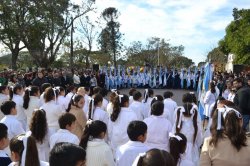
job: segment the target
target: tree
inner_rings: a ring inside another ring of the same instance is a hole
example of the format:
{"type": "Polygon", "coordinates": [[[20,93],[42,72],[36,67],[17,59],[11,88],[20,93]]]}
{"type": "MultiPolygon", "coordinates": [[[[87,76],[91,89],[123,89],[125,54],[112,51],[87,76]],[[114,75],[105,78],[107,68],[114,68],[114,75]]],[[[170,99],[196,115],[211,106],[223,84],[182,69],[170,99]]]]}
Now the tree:
{"type": "Polygon", "coordinates": [[[18,26],[16,22],[12,20],[15,20],[15,17],[22,17],[20,10],[16,10],[16,9],[12,7],[15,6],[16,2],[17,1],[2,0],[0,3],[0,39],[3,44],[10,50],[11,54],[11,61],[10,63],[12,68],[15,70],[17,69],[17,61],[19,53],[25,46],[21,46],[21,39],[20,34],[18,30],[18,26]]]}
{"type": "Polygon", "coordinates": [[[109,54],[111,57],[113,54],[113,58],[114,66],[116,66],[116,62],[118,54],[122,47],[121,38],[122,40],[122,35],[119,29],[120,28],[120,24],[117,20],[119,16],[119,13],[117,9],[112,7],[108,7],[110,8],[107,8],[102,12],[101,17],[106,23],[106,24],[105,28],[103,28],[99,36],[98,41],[99,44],[102,52],[109,54]]]}
{"type": "Polygon", "coordinates": [[[175,65],[173,66],[176,68],[184,68],[182,67],[186,68],[188,68],[193,65],[194,65],[194,61],[193,63],[192,59],[190,59],[184,56],[178,55],[174,57],[173,58],[171,62],[172,65],[171,66],[175,65]]]}
{"type": "Polygon", "coordinates": [[[24,44],[28,50],[30,54],[34,60],[35,64],[39,66],[46,67],[50,65],[56,59],[59,49],[62,44],[64,40],[69,34],[69,29],[75,20],[79,17],[93,10],[92,5],[94,1],[92,0],[84,0],[82,6],[74,4],[69,0],[60,0],[56,1],[46,0],[41,1],[33,0],[24,0],[20,1],[13,1],[14,4],[12,4],[13,12],[11,12],[13,19],[10,21],[16,22],[17,26],[17,31],[20,36],[21,40],[24,44]],[[18,13],[22,13],[19,16],[18,13]]]}
{"type": "Polygon", "coordinates": [[[227,26],[226,30],[226,34],[223,39],[219,42],[219,46],[220,48],[225,54],[232,53],[236,55],[236,59],[235,59],[234,63],[239,64],[246,64],[250,65],[250,25],[249,27],[250,21],[250,9],[243,9],[239,10],[236,8],[233,9],[233,14],[234,20],[227,26]]]}
{"type": "Polygon", "coordinates": [[[79,23],[80,27],[79,25],[78,30],[83,36],[83,40],[82,40],[86,45],[87,43],[88,49],[88,51],[86,55],[86,63],[85,61],[86,65],[86,69],[87,68],[91,67],[89,65],[89,57],[91,53],[93,45],[94,39],[95,39],[97,35],[97,31],[95,31],[95,25],[91,22],[90,21],[88,16],[84,17],[82,17],[79,19],[79,23]]]}
{"type": "Polygon", "coordinates": [[[209,61],[212,63],[225,63],[227,60],[227,56],[217,47],[213,49],[208,53],[206,61],[208,62],[209,61]]]}

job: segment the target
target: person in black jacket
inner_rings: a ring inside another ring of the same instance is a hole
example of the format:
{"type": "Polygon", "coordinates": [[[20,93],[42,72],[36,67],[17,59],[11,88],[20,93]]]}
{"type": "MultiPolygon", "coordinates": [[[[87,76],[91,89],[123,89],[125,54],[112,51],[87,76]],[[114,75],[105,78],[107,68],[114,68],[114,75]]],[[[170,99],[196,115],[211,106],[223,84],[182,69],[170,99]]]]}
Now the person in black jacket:
{"type": "Polygon", "coordinates": [[[48,81],[46,77],[45,79],[43,72],[42,71],[38,71],[37,76],[33,81],[33,83],[32,81],[33,86],[38,86],[40,88],[42,84],[47,83],[48,83],[48,81]]]}
{"type": "Polygon", "coordinates": [[[247,132],[249,129],[250,111],[250,88],[247,86],[243,86],[243,80],[239,78],[237,78],[233,81],[233,85],[237,90],[237,91],[235,95],[234,100],[235,105],[239,108],[239,110],[241,113],[243,117],[243,130],[244,128],[247,132]]]}

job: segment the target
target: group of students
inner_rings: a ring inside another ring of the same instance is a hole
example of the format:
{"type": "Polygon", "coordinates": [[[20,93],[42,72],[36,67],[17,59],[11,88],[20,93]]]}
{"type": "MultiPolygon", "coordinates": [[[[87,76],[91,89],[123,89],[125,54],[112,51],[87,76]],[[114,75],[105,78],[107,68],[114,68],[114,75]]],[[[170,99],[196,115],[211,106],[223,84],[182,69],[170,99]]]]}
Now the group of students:
{"type": "Polygon", "coordinates": [[[63,87],[52,87],[48,84],[43,84],[41,88],[34,86],[24,88],[18,84],[10,89],[6,86],[0,86],[0,97],[2,117],[0,123],[0,165],[21,166],[59,166],[63,165],[82,166],[116,165],[121,166],[156,166],[160,165],[179,166],[236,165],[240,164],[244,166],[250,162],[250,141],[242,127],[242,117],[233,103],[222,98],[216,100],[211,113],[211,126],[208,133],[203,134],[203,130],[201,116],[198,111],[195,93],[185,93],[182,98],[183,105],[178,107],[176,102],[172,99],[173,93],[169,91],[164,92],[163,96],[154,94],[153,89],[145,89],[144,94],[133,88],[129,90],[129,96],[120,93],[116,89],[112,90],[109,96],[109,101],[102,95],[102,88],[96,86],[93,90],[93,95],[89,96],[89,87],[80,87],[72,90],[66,95],[63,87]]]}

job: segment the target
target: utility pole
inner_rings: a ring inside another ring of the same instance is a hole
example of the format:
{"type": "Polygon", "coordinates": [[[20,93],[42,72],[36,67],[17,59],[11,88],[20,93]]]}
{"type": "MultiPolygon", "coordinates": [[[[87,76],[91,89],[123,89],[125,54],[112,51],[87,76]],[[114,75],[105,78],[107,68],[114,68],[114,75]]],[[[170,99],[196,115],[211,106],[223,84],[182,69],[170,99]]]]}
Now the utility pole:
{"type": "Polygon", "coordinates": [[[159,58],[160,60],[159,53],[159,44],[160,44],[158,40],[158,67],[159,65],[159,58]]]}
{"type": "Polygon", "coordinates": [[[73,23],[73,17],[70,19],[72,19],[71,30],[71,39],[70,52],[70,68],[73,69],[73,55],[74,57],[73,52],[73,34],[74,30],[73,23]]]}

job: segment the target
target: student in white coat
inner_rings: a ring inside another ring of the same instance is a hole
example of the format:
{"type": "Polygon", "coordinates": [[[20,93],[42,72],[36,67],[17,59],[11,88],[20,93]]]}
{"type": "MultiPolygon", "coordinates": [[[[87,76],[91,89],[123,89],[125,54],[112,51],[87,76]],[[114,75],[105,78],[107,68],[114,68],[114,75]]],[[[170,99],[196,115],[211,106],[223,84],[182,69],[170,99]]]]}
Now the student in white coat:
{"type": "Polygon", "coordinates": [[[39,97],[40,95],[40,91],[39,87],[35,86],[30,87],[26,88],[25,93],[23,99],[24,100],[23,105],[24,110],[25,108],[24,113],[26,114],[27,120],[26,128],[24,129],[29,130],[29,126],[32,116],[33,113],[35,109],[39,109],[41,105],[40,106],[40,101],[39,97]]]}
{"type": "Polygon", "coordinates": [[[125,144],[119,147],[116,152],[116,160],[117,166],[128,166],[132,165],[137,156],[141,153],[144,153],[150,149],[144,144],[147,136],[147,125],[142,121],[131,121],[127,128],[127,133],[129,137],[130,141],[129,141],[125,144]]]}
{"type": "Polygon", "coordinates": [[[165,117],[173,124],[175,120],[174,118],[175,114],[175,110],[177,107],[177,103],[172,99],[173,95],[174,94],[170,91],[166,91],[166,93],[165,91],[163,95],[164,97],[164,102],[163,100],[164,106],[164,111],[163,116],[165,117]]]}
{"type": "Polygon", "coordinates": [[[192,101],[192,97],[190,93],[187,93],[183,95],[183,106],[179,107],[177,107],[176,112],[176,120],[173,127],[172,133],[182,133],[186,136],[187,140],[187,150],[186,148],[187,159],[198,165],[199,163],[199,150],[202,143],[202,131],[201,126],[198,126],[198,113],[195,106],[191,103],[185,101],[192,101]]]}
{"type": "Polygon", "coordinates": [[[145,107],[141,101],[142,101],[142,95],[139,91],[135,91],[133,94],[133,100],[134,100],[132,104],[128,107],[133,111],[134,111],[137,116],[138,120],[142,120],[148,116],[147,111],[145,108],[145,107]]]}
{"type": "Polygon", "coordinates": [[[114,105],[112,114],[111,114],[108,126],[108,135],[110,143],[115,155],[115,152],[117,148],[117,147],[122,145],[129,141],[129,139],[127,133],[127,127],[131,121],[136,120],[138,119],[136,114],[131,110],[129,108],[129,99],[127,95],[116,95],[114,99],[114,105]]]}
{"type": "Polygon", "coordinates": [[[72,85],[67,88],[68,92],[66,96],[65,97],[67,101],[67,104],[69,104],[71,99],[76,92],[76,87],[72,85]]]}
{"type": "Polygon", "coordinates": [[[46,116],[46,112],[44,110],[40,110],[38,109],[33,112],[33,116],[32,116],[30,125],[29,126],[30,131],[26,132],[29,133],[27,134],[33,136],[35,139],[38,151],[39,158],[40,160],[48,162],[49,160],[49,153],[50,149],[49,147],[48,128],[46,116]]]}
{"type": "Polygon", "coordinates": [[[98,86],[96,87],[94,87],[93,90],[93,95],[100,94],[101,94],[103,99],[102,101],[101,110],[102,108],[105,112],[106,111],[108,103],[108,100],[103,97],[107,96],[107,92],[106,89],[102,88],[98,86]]]}
{"type": "Polygon", "coordinates": [[[59,92],[56,102],[56,104],[60,105],[65,111],[68,107],[68,101],[65,96],[65,89],[62,87],[59,86],[54,88],[59,92]]]}
{"type": "Polygon", "coordinates": [[[88,120],[87,124],[84,130],[84,132],[82,138],[80,142],[80,146],[87,151],[86,152],[87,156],[86,157],[86,165],[89,166],[114,166],[115,164],[113,154],[111,149],[104,139],[107,131],[107,127],[105,123],[101,121],[97,120],[96,121],[88,120]]]}
{"type": "Polygon", "coordinates": [[[35,140],[32,136],[26,135],[18,135],[10,140],[10,147],[12,159],[13,162],[8,166],[24,166],[28,165],[37,166],[48,166],[50,165],[46,162],[40,160],[39,157],[36,145],[36,141],[35,140]]]}
{"type": "Polygon", "coordinates": [[[109,96],[109,102],[107,106],[107,114],[108,112],[110,118],[111,113],[112,115],[114,104],[114,98],[115,98],[117,94],[118,94],[120,93],[114,90],[111,90],[111,92],[109,96]]]}
{"type": "Polygon", "coordinates": [[[169,139],[169,133],[171,132],[172,128],[172,126],[170,122],[165,118],[161,116],[163,114],[164,106],[163,102],[159,101],[155,101],[152,105],[151,114],[151,116],[145,119],[144,120],[148,127],[147,132],[147,138],[145,142],[146,145],[151,148],[155,148],[167,151],[169,151],[169,148],[168,141],[165,141],[169,139]]]}
{"type": "Polygon", "coordinates": [[[129,91],[129,105],[131,105],[132,104],[134,100],[133,99],[133,93],[137,90],[135,88],[131,88],[129,91]]]}
{"type": "Polygon", "coordinates": [[[10,90],[10,100],[14,101],[16,104],[17,113],[16,118],[22,125],[22,126],[26,131],[27,122],[27,118],[25,112],[24,114],[23,101],[24,103],[23,98],[23,87],[21,85],[17,84],[13,87],[14,88],[10,90]]]}
{"type": "Polygon", "coordinates": [[[108,121],[109,117],[107,112],[104,111],[101,107],[102,107],[102,103],[103,99],[102,95],[98,94],[97,94],[95,95],[94,95],[89,104],[89,110],[87,115],[87,119],[97,120],[101,120],[102,121],[107,125],[108,125],[108,121]]]}
{"type": "Polygon", "coordinates": [[[56,132],[59,128],[58,120],[59,118],[65,111],[61,106],[56,104],[56,100],[58,95],[58,91],[57,90],[50,87],[46,89],[44,95],[45,100],[45,104],[44,104],[39,108],[45,110],[46,114],[47,121],[48,125],[48,135],[49,137],[56,132]]]}
{"type": "Polygon", "coordinates": [[[69,113],[64,113],[66,114],[61,115],[58,121],[59,125],[60,125],[60,129],[54,134],[50,137],[49,143],[50,145],[50,149],[52,149],[56,143],[65,142],[72,143],[78,145],[79,145],[80,141],[76,135],[72,133],[75,127],[76,118],[73,114],[69,113]]]}
{"type": "Polygon", "coordinates": [[[45,83],[41,85],[41,90],[40,94],[41,92],[40,101],[40,105],[41,105],[45,104],[44,93],[45,95],[45,90],[50,87],[51,87],[51,84],[49,83],[45,83]]]}
{"type": "MultiPolygon", "coordinates": [[[[1,106],[3,102],[9,100],[9,90],[7,86],[0,86],[0,104],[1,106]]],[[[4,116],[4,115],[0,110],[0,121],[4,116]]]]}
{"type": "Polygon", "coordinates": [[[151,109],[151,103],[153,99],[154,93],[155,92],[151,89],[145,89],[144,95],[144,99],[142,100],[142,104],[143,103],[146,110],[147,117],[146,115],[145,119],[146,118],[150,115],[151,109]]]}
{"type": "Polygon", "coordinates": [[[185,156],[185,152],[187,144],[187,139],[184,134],[180,133],[178,133],[174,134],[170,133],[170,137],[169,141],[170,147],[170,154],[173,156],[175,163],[176,166],[194,166],[194,163],[191,161],[186,159],[185,156]]]}

